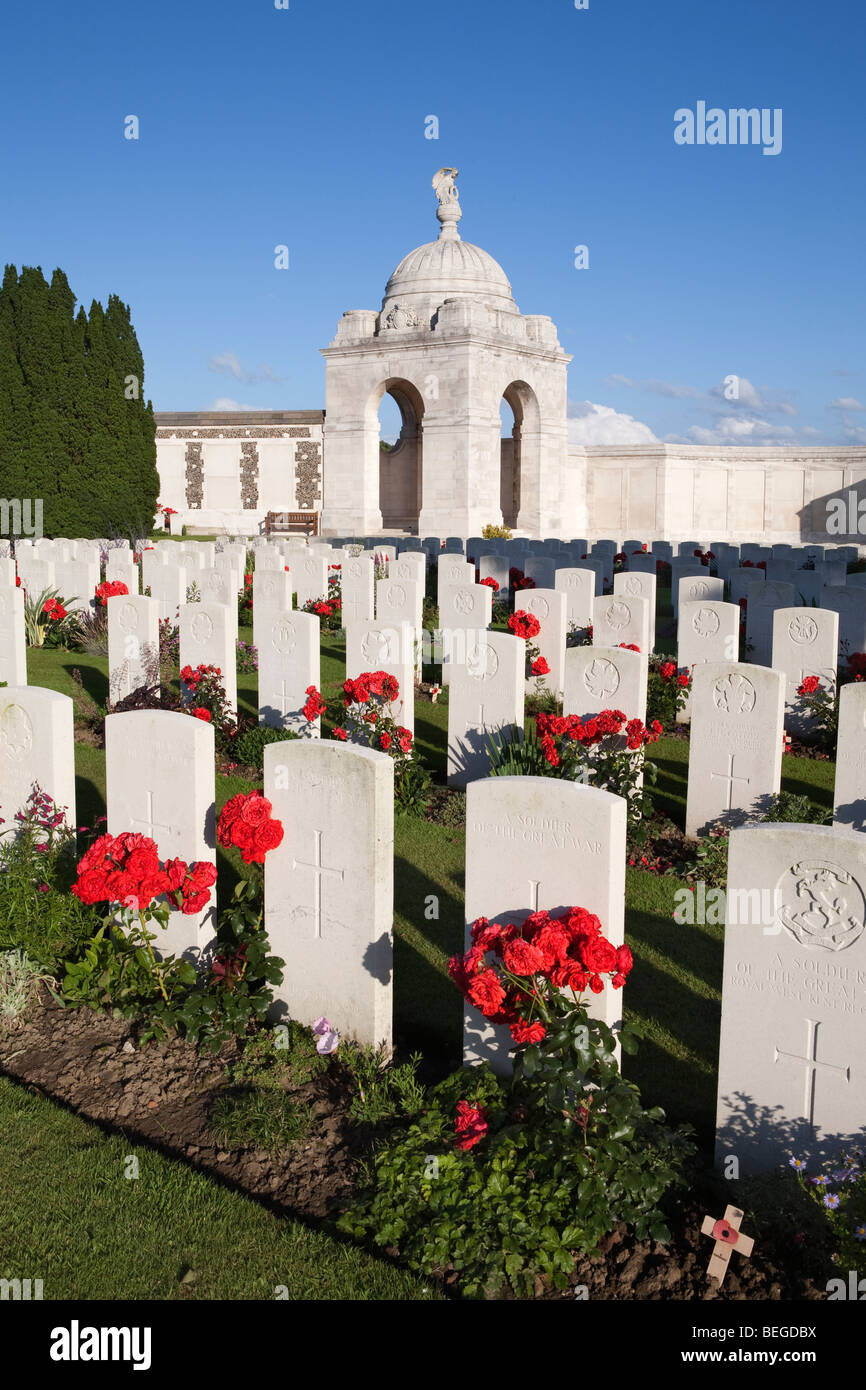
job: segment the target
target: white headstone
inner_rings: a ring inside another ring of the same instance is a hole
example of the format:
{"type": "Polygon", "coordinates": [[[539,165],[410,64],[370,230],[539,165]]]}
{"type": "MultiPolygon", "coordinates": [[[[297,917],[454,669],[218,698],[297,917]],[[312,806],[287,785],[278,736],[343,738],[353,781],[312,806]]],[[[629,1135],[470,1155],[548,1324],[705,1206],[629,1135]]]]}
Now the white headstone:
{"type": "Polygon", "coordinates": [[[298,608],[302,608],[308,602],[326,599],[328,594],[328,562],[326,558],[312,554],[304,554],[291,565],[291,572],[298,608]]]}
{"type": "Polygon", "coordinates": [[[646,599],[638,597],[627,597],[621,594],[596,598],[593,613],[593,645],[606,646],[637,645],[645,661],[648,657],[649,639],[649,605],[646,599]]]}
{"type": "Polygon", "coordinates": [[[776,609],[793,607],[794,601],[794,587],[790,584],[765,581],[764,585],[750,591],[747,597],[746,652],[748,661],[754,664],[770,666],[772,658],[773,617],[776,609]]]}
{"type": "Polygon", "coordinates": [[[439,588],[439,627],[442,643],[442,683],[448,684],[454,668],[465,663],[468,656],[490,624],[492,611],[492,591],[488,586],[467,582],[452,584],[441,584],[439,588]]]}
{"type": "Polygon", "coordinates": [[[807,714],[797,691],[806,677],[817,676],[823,689],[835,695],[836,683],[836,660],[838,644],[838,615],[834,612],[819,608],[792,607],[775,610],[773,615],[772,660],[773,669],[783,672],[786,678],[786,724],[798,733],[808,733],[813,720],[807,714]]]}
{"type": "Polygon", "coordinates": [[[151,687],[159,683],[159,605],[155,599],[130,595],[110,597],[107,601],[108,637],[109,701],[113,706],[142,686],[151,687]]]}
{"type": "MultiPolygon", "coordinates": [[[[531,645],[538,647],[541,657],[548,663],[549,673],[541,678],[543,688],[551,691],[560,700],[564,692],[566,639],[566,597],[564,592],[552,589],[537,588],[523,591],[515,603],[515,611],[524,610],[537,618],[541,626],[539,634],[531,640],[531,645]]],[[[536,694],[538,677],[531,676],[526,680],[526,694],[536,694]]]]}
{"type": "Polygon", "coordinates": [[[375,622],[351,622],[347,620],[346,633],[346,678],[355,679],[366,672],[384,671],[397,679],[399,687],[398,699],[392,703],[391,711],[396,723],[414,732],[415,631],[409,627],[397,628],[387,627],[375,622]]]}
{"type": "Polygon", "coordinates": [[[835,612],[839,615],[839,651],[841,655],[866,652],[866,591],[854,588],[833,586],[823,589],[822,607],[835,612]]]}
{"type": "Polygon", "coordinates": [[[46,687],[11,685],[0,689],[0,815],[5,823],[1,831],[10,836],[15,829],[15,814],[24,808],[35,785],[50,796],[71,827],[76,827],[73,700],[46,687]]]}
{"type": "Polygon", "coordinates": [[[16,586],[11,585],[0,588],[0,679],[11,686],[23,686],[27,684],[26,638],[24,611],[24,589],[16,586]]]}
{"type": "Polygon", "coordinates": [[[646,712],[648,671],[646,662],[639,653],[617,647],[600,647],[592,645],[574,647],[567,650],[565,660],[565,687],[563,710],[564,715],[578,715],[583,721],[607,709],[621,710],[629,720],[637,718],[645,722],[646,712]]]}
{"type": "MultiPolygon", "coordinates": [[[[682,669],[690,669],[699,662],[738,661],[739,652],[740,610],[738,605],[713,600],[705,601],[686,601],[681,605],[678,626],[677,666],[682,669]]],[[[677,716],[678,722],[687,722],[690,717],[691,693],[677,716]]]]}
{"type": "MultiPolygon", "coordinates": [[[[481,915],[496,923],[522,922],[530,912],[546,909],[552,914],[577,905],[600,917],[603,935],[616,947],[624,942],[626,801],[605,791],[556,778],[519,776],[483,778],[467,786],[465,911],[467,928],[465,949],[469,949],[471,924],[481,915]]],[[[487,1060],[498,1073],[507,1074],[511,1067],[509,1051],[513,1045],[508,1028],[489,1024],[477,1010],[467,1005],[464,1016],[464,1062],[470,1066],[487,1060]]],[[[615,1028],[621,1016],[621,994],[606,985],[603,994],[589,997],[589,1013],[615,1028]]]]}
{"type": "Polygon", "coordinates": [[[269,619],[275,614],[284,614],[292,609],[292,585],[291,576],[282,567],[272,570],[255,568],[253,579],[253,641],[256,648],[260,648],[266,640],[264,635],[269,619]]]}
{"type": "Polygon", "coordinates": [[[730,836],[718,1084],[716,1161],[720,1167],[731,1154],[738,1158],[740,1177],[786,1169],[792,1157],[803,1161],[813,1176],[820,1161],[832,1160],[863,1145],[866,1092],[864,1057],[866,958],[866,838],[859,832],[808,825],[774,824],[736,831],[730,836]]]}
{"type": "Polygon", "coordinates": [[[678,619],[681,605],[685,602],[706,601],[724,601],[724,580],[711,576],[707,568],[701,574],[688,574],[681,576],[678,580],[674,605],[674,617],[678,619]]]}
{"type": "Polygon", "coordinates": [[[283,841],[265,860],[265,925],[272,951],[287,962],[283,983],[275,989],[275,1003],[291,1018],[308,1025],[325,1015],[341,1035],[369,1046],[392,1044],[393,806],[393,762],[387,755],[368,748],[329,741],[271,744],[264,749],[264,792],[284,830],[283,841]]]}
{"type": "Polygon", "coordinates": [[[320,731],[320,718],[308,724],[301,712],[307,701],[307,688],[312,685],[320,690],[320,621],[316,615],[290,610],[267,609],[260,617],[258,630],[258,684],[259,722],[275,728],[282,728],[316,738],[320,731]]]}
{"type": "MultiPolygon", "coordinates": [[[[108,715],[105,722],[107,829],[112,836],[126,832],[141,833],[156,842],[160,861],[177,857],[188,863],[202,861],[216,863],[214,731],[211,725],[190,715],[171,711],[141,710],[108,715]]],[[[214,940],[216,919],[216,891],[213,887],[209,904],[198,915],[171,911],[168,928],[154,944],[161,954],[173,954],[197,961],[214,940]]]]}
{"type": "Polygon", "coordinates": [[[852,682],[841,687],[839,694],[839,709],[838,732],[835,772],[834,808],[834,824],[851,828],[861,832],[866,831],[866,682],[852,682]]]}
{"type": "Polygon", "coordinates": [[[648,603],[648,652],[654,651],[655,646],[656,624],[655,620],[656,608],[656,578],[653,561],[652,573],[629,569],[627,572],[620,572],[614,576],[614,596],[621,596],[627,598],[644,598],[648,603]]]}
{"type": "Polygon", "coordinates": [[[159,616],[161,620],[168,619],[172,626],[177,626],[179,609],[187,600],[187,588],[197,577],[189,574],[183,566],[166,565],[151,568],[149,581],[142,579],[143,587],[150,587],[151,597],[159,604],[159,616]]]}
{"type": "Polygon", "coordinates": [[[451,679],[448,704],[448,785],[462,789],[468,782],[488,775],[490,763],[488,741],[495,732],[517,726],[522,732],[524,719],[524,685],[525,641],[509,633],[483,632],[469,648],[466,665],[455,665],[451,679]]]}
{"type": "Polygon", "coordinates": [[[566,595],[566,620],[567,630],[574,628],[583,633],[592,624],[594,603],[596,590],[596,572],[588,568],[567,567],[557,570],[554,587],[566,595]]]}
{"type": "Polygon", "coordinates": [[[218,667],[230,711],[234,714],[237,709],[237,684],[236,647],[238,626],[236,605],[192,603],[180,606],[180,667],[190,666],[194,668],[202,664],[218,667]]]}
{"type": "Polygon", "coordinates": [[[341,593],[343,626],[359,621],[372,622],[374,618],[375,567],[372,558],[365,556],[358,556],[345,559],[341,574],[341,593]]]}
{"type": "Polygon", "coordinates": [[[694,666],[691,705],[691,737],[689,750],[686,835],[693,838],[707,834],[712,827],[762,819],[771,797],[780,790],[784,704],[784,676],[779,672],[745,663],[706,662],[694,666]]]}

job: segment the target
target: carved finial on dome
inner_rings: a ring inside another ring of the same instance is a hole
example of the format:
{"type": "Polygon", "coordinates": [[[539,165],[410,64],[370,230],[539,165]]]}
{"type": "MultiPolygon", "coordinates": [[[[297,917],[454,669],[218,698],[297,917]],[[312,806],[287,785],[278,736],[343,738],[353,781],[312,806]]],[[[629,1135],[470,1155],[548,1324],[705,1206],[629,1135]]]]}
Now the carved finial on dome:
{"type": "Polygon", "coordinates": [[[462,217],[462,211],[459,204],[459,193],[454,181],[459,171],[455,168],[445,168],[440,169],[433,177],[432,185],[438,199],[437,217],[441,225],[439,239],[460,240],[456,224],[462,217]]]}

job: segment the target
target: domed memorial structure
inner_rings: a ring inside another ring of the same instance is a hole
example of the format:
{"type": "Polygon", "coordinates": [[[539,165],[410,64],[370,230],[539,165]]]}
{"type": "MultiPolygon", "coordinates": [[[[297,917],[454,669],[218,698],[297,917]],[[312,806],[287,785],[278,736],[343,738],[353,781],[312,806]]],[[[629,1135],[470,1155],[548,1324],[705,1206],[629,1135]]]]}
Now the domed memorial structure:
{"type": "Polygon", "coordinates": [[[438,239],[418,247],[402,260],[389,279],[380,311],[354,309],[343,314],[332,344],[322,351],[326,361],[325,455],[327,462],[322,529],[363,535],[396,525],[428,535],[479,533],[484,524],[505,522],[536,535],[574,534],[586,512],[576,460],[569,464],[566,417],[567,365],[572,358],[561,349],[553,321],[546,315],[521,315],[504,270],[484,249],[462,240],[456,227],[462,216],[453,168],[442,168],[433,179],[440,229],[438,239]],[[380,450],[378,410],[386,391],[396,400],[402,419],[400,438],[392,451],[380,450]],[[500,408],[503,397],[511,407],[515,422],[513,440],[502,440],[500,408]]]}

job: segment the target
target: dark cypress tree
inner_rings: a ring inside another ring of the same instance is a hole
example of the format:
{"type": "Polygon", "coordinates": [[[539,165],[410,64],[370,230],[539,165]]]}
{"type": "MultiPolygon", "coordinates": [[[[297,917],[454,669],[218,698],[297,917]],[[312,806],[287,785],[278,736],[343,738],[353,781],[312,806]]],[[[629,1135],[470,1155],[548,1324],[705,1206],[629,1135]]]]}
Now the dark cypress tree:
{"type": "Polygon", "coordinates": [[[7,267],[0,292],[0,496],[8,498],[42,498],[45,535],[90,536],[150,529],[160,485],[156,468],[155,427],[152,406],[143,399],[144,363],[127,307],[112,294],[106,311],[94,300],[89,318],[81,308],[75,316],[75,297],[62,271],[56,270],[48,286],[40,269],[7,267]]]}

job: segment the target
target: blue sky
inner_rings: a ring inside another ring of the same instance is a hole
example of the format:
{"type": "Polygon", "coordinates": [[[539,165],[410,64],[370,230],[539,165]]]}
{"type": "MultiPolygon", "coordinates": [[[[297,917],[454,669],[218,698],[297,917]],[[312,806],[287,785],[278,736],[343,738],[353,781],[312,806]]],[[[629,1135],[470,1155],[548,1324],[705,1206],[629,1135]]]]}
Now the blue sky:
{"type": "Polygon", "coordinates": [[[864,357],[864,115],[862,92],[866,15],[862,0],[726,0],[593,0],[581,11],[569,0],[440,0],[434,5],[402,0],[294,0],[282,11],[270,0],[135,6],[96,0],[85,7],[50,0],[4,13],[4,79],[0,93],[0,243],[4,262],[63,268],[82,302],[116,293],[129,304],[146,360],[146,392],[159,410],[322,407],[325,399],[322,357],[344,309],[379,307],[387,275],[408,251],[438,234],[430,177],[442,164],[459,167],[463,238],[483,246],[504,266],[522,312],[551,314],[568,353],[573,436],[591,443],[666,439],[705,443],[866,443],[866,361],[864,357]],[[701,102],[716,108],[782,109],[782,151],[765,156],[760,145],[676,145],[674,112],[701,102]],[[274,269],[274,246],[289,246],[290,269],[274,269]],[[123,138],[127,115],[140,118],[139,140],[123,138]],[[589,247],[589,268],[574,268],[576,245],[589,247]],[[428,115],[439,117],[439,140],[424,139],[428,115]],[[723,381],[739,378],[739,400],[725,399],[723,381]]]}

